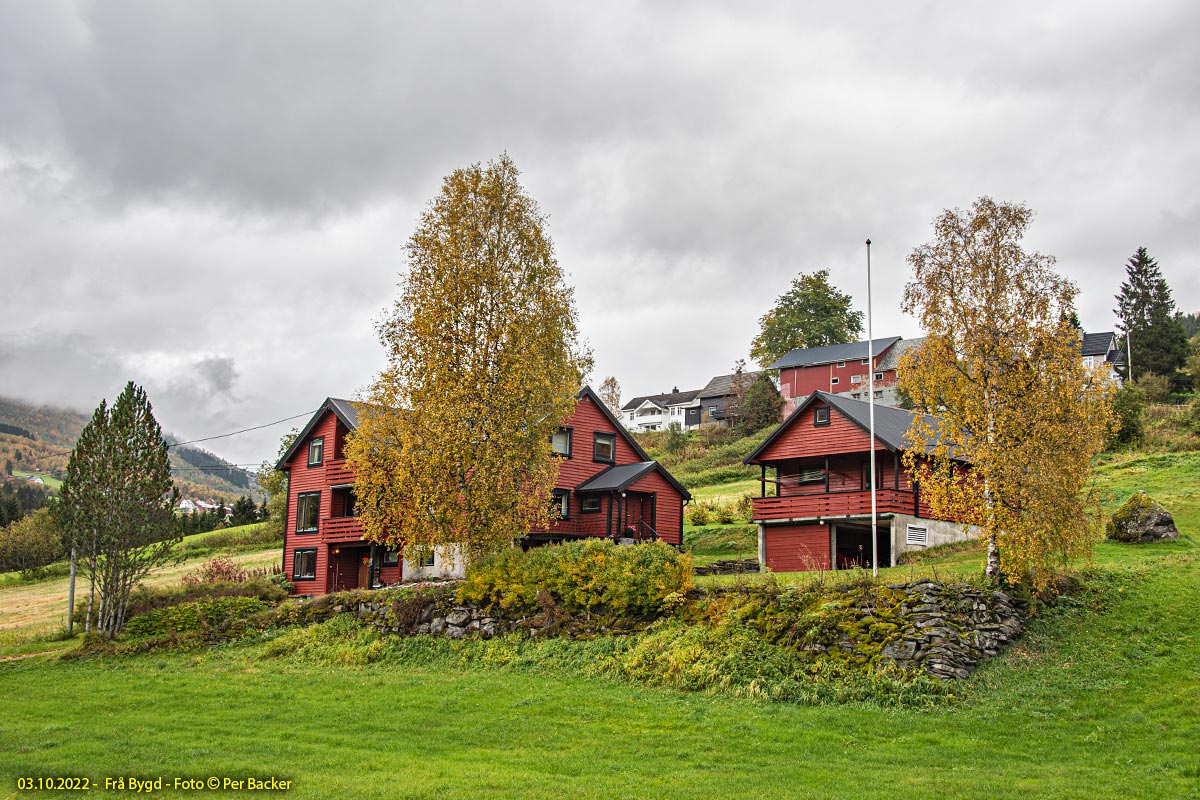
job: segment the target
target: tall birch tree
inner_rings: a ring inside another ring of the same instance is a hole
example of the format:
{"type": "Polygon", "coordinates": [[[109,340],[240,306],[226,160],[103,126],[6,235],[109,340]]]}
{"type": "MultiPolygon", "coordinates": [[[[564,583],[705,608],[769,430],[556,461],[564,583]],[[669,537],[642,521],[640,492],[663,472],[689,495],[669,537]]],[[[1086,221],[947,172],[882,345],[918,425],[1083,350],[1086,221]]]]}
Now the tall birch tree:
{"type": "Polygon", "coordinates": [[[460,545],[468,558],[504,547],[548,520],[550,495],[560,462],[552,456],[550,437],[572,412],[578,390],[591,365],[590,353],[580,340],[573,294],[556,259],[543,214],[518,181],[519,171],[507,154],[497,160],[460,169],[447,176],[407,244],[408,271],[401,279],[401,296],[378,330],[389,361],[359,409],[359,429],[348,440],[347,457],[357,476],[355,489],[366,539],[412,551],[438,545],[460,545]]]}
{"type": "Polygon", "coordinates": [[[1071,323],[1077,287],[1054,270],[1054,257],[1024,250],[1021,242],[1034,214],[1026,206],[1003,204],[983,196],[967,211],[949,209],[934,221],[934,240],[916,248],[908,258],[915,274],[905,289],[902,309],[917,316],[927,336],[923,346],[907,354],[899,371],[901,387],[917,406],[937,416],[918,420],[910,431],[907,461],[935,515],[981,526],[987,545],[986,575],[991,579],[1030,580],[1038,589],[1047,587],[1056,565],[1088,553],[1100,530],[1086,488],[1092,457],[1102,450],[1112,421],[1110,384],[1081,362],[1079,333],[1071,323]]]}

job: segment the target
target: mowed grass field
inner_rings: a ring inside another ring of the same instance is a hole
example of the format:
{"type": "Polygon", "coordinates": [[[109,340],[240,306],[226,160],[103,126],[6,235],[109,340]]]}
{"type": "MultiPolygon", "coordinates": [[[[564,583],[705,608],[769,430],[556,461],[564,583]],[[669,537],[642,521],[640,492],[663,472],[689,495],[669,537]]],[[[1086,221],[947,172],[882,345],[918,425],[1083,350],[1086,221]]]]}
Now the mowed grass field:
{"type": "MultiPolygon", "coordinates": [[[[1092,588],[1033,619],[1027,635],[964,682],[952,703],[925,708],[884,708],[864,703],[810,708],[673,692],[585,674],[587,669],[513,667],[490,659],[489,642],[466,642],[400,660],[355,667],[332,658],[268,657],[265,643],[247,642],[195,652],[65,660],[42,657],[0,663],[0,797],[34,796],[16,789],[19,776],[77,775],[101,783],[110,776],[210,778],[279,777],[294,781],[288,797],[319,798],[797,797],[802,798],[1200,798],[1200,500],[1194,493],[1198,455],[1150,466],[1130,458],[1103,466],[1098,478],[1116,498],[1143,484],[1175,510],[1184,537],[1180,542],[1140,546],[1100,545],[1092,588]]],[[[978,553],[948,555],[939,569],[978,569],[978,553]]]]}

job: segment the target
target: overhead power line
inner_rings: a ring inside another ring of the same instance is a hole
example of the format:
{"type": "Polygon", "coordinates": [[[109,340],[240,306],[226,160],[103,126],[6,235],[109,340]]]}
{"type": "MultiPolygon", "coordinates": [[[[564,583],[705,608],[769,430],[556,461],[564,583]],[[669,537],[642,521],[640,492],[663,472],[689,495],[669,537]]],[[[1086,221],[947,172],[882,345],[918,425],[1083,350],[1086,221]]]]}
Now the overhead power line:
{"type": "Polygon", "coordinates": [[[207,437],[169,445],[169,449],[179,447],[185,445],[229,437],[269,427],[293,420],[310,416],[316,412],[310,411],[272,422],[224,434],[207,437]]]}

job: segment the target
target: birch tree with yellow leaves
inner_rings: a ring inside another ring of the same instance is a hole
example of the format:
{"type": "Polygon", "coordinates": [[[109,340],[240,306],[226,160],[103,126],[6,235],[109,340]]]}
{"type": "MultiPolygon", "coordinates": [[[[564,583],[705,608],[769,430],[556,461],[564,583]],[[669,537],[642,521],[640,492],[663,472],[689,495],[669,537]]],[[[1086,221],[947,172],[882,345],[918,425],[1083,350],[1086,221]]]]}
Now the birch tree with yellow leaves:
{"type": "Polygon", "coordinates": [[[378,331],[389,361],[359,408],[359,426],[346,445],[347,460],[357,475],[355,490],[366,539],[412,552],[433,546],[458,545],[467,559],[502,548],[548,520],[550,494],[557,478],[558,460],[552,457],[550,437],[569,415],[592,359],[579,334],[572,289],[566,285],[538,206],[518,182],[519,171],[506,153],[485,166],[478,163],[451,173],[426,209],[407,244],[408,269],[401,279],[401,295],[378,331]]]}
{"type": "Polygon", "coordinates": [[[934,240],[916,248],[908,258],[915,275],[905,289],[902,309],[918,318],[927,336],[924,345],[906,354],[899,371],[901,390],[933,418],[918,418],[910,431],[906,460],[935,516],[980,526],[987,545],[986,575],[990,580],[1029,581],[1040,591],[1049,586],[1057,566],[1089,553],[1100,532],[1098,512],[1086,489],[1093,457],[1102,450],[1112,422],[1111,385],[1081,361],[1079,331],[1071,324],[1077,288],[1056,272],[1054,257],[1024,250],[1021,242],[1034,214],[1027,206],[1003,204],[983,196],[967,211],[947,210],[934,221],[934,240]]]}

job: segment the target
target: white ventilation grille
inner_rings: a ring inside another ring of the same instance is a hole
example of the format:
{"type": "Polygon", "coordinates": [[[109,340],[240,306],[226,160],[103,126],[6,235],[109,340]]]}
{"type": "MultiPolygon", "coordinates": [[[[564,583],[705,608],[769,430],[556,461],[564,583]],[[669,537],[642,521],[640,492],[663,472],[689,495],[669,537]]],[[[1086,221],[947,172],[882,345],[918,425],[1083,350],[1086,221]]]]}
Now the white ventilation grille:
{"type": "Polygon", "coordinates": [[[928,537],[927,527],[908,524],[906,531],[906,544],[913,545],[926,546],[928,537]]]}

